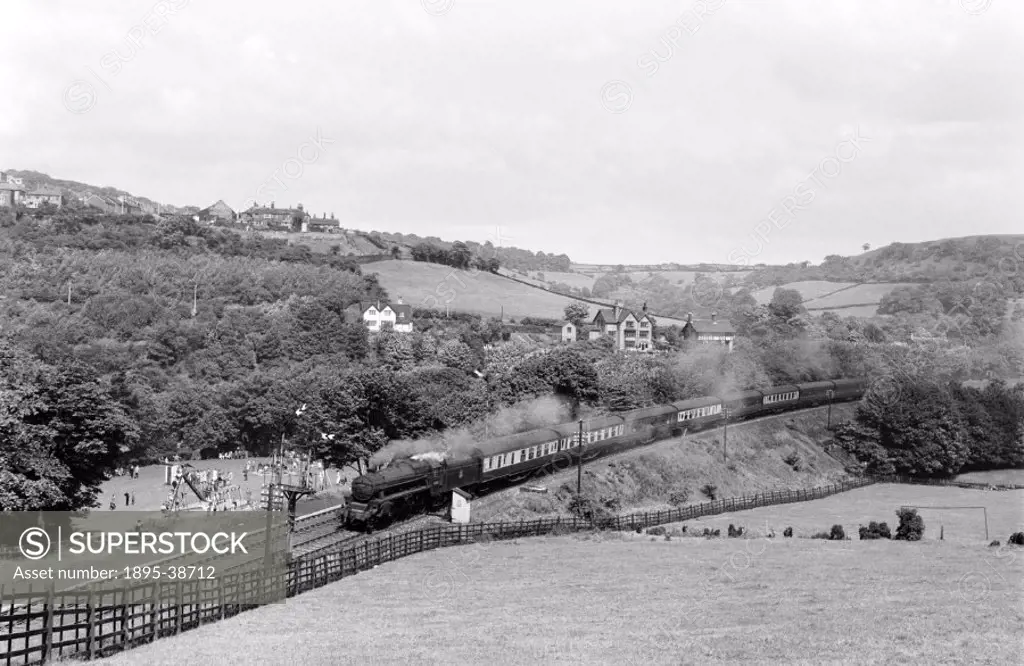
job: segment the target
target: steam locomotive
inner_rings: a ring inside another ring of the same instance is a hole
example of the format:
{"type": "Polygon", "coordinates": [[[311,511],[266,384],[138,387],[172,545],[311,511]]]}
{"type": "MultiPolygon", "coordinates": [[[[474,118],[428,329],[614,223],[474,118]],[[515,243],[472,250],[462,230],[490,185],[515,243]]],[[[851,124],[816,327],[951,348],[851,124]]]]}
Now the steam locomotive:
{"type": "Polygon", "coordinates": [[[353,479],[344,518],[348,528],[370,531],[395,519],[416,513],[445,508],[454,488],[479,491],[499,482],[517,482],[537,473],[558,471],[576,465],[582,450],[583,461],[673,436],[714,427],[727,420],[732,421],[821,405],[826,403],[859,400],[867,389],[867,379],[857,378],[777,386],[681,401],[587,420],[582,427],[582,449],[579,422],[556,425],[484,441],[468,452],[445,457],[440,454],[423,454],[395,461],[385,468],[353,479]]]}

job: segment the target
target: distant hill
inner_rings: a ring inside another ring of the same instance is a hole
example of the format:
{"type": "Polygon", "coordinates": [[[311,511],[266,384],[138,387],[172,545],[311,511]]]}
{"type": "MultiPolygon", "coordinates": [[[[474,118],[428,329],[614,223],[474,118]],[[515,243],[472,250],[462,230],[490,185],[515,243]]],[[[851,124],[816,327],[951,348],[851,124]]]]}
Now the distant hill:
{"type": "Polygon", "coordinates": [[[796,282],[817,281],[864,283],[910,282],[925,283],[947,280],[954,281],[990,276],[1002,272],[1000,261],[1017,265],[1017,274],[1024,274],[1024,235],[988,235],[946,239],[916,243],[895,243],[851,257],[829,255],[820,266],[797,264],[757,268],[746,277],[745,283],[753,289],[796,282]]]}

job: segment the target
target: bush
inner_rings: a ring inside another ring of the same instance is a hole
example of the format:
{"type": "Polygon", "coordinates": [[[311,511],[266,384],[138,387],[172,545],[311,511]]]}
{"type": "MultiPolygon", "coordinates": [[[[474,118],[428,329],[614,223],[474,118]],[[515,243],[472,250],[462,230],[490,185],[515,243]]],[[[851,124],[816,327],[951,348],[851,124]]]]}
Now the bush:
{"type": "Polygon", "coordinates": [[[922,539],[925,528],[924,522],[922,517],[918,515],[916,509],[904,507],[897,511],[897,515],[899,518],[899,523],[895,537],[896,540],[917,541],[922,539]]]}
{"type": "Polygon", "coordinates": [[[834,540],[841,541],[846,539],[844,528],[838,524],[834,524],[831,528],[830,534],[829,536],[830,540],[834,540]]]}
{"type": "Polygon", "coordinates": [[[744,527],[735,528],[731,523],[728,527],[728,537],[733,538],[738,538],[742,536],[744,532],[744,527]]]}
{"type": "Polygon", "coordinates": [[[673,506],[678,507],[686,505],[688,503],[691,496],[691,491],[687,488],[682,488],[672,492],[668,499],[668,503],[673,506]]]}
{"type": "Polygon", "coordinates": [[[831,534],[828,532],[821,531],[813,534],[810,538],[814,539],[831,540],[831,534]]]}
{"type": "Polygon", "coordinates": [[[720,529],[712,530],[708,528],[704,528],[702,536],[709,538],[718,537],[722,534],[720,529]]]}
{"type": "Polygon", "coordinates": [[[1001,545],[999,540],[994,540],[988,545],[991,547],[998,547],[1001,545]]]}
{"type": "Polygon", "coordinates": [[[717,486],[710,484],[706,484],[701,488],[701,492],[713,501],[716,499],[717,486]]]}
{"type": "Polygon", "coordinates": [[[793,537],[793,528],[790,526],[785,529],[783,533],[784,537],[790,538],[793,537]]]}
{"type": "Polygon", "coordinates": [[[893,538],[889,527],[886,522],[878,523],[872,520],[867,528],[862,526],[859,529],[859,536],[861,540],[886,539],[893,538]]]}
{"type": "Polygon", "coordinates": [[[795,471],[800,471],[802,467],[800,455],[796,452],[792,452],[783,459],[785,463],[789,466],[795,471]]]}
{"type": "Polygon", "coordinates": [[[1016,532],[1011,535],[1008,540],[1008,543],[1013,545],[1024,546],[1024,532],[1016,532]]]}
{"type": "Polygon", "coordinates": [[[647,534],[654,536],[661,536],[666,534],[666,528],[663,526],[656,526],[647,529],[647,534]]]}

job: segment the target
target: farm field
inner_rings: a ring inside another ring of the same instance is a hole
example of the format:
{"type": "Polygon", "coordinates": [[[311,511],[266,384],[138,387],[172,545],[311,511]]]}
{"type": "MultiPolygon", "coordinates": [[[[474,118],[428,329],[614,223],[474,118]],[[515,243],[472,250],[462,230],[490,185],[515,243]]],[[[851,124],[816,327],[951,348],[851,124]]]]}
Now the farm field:
{"type": "Polygon", "coordinates": [[[447,304],[452,311],[499,317],[504,306],[504,316],[518,319],[527,316],[558,319],[564,316],[564,307],[575,299],[534,288],[482,271],[472,273],[441,265],[422,262],[388,260],[363,266],[363,272],[377,274],[379,281],[392,298],[400,298],[414,307],[442,308],[447,304]]]}
{"type": "Polygon", "coordinates": [[[560,282],[571,287],[581,288],[585,287],[592,288],[595,281],[593,276],[569,272],[533,271],[529,271],[529,277],[524,277],[514,273],[516,277],[533,281],[540,285],[545,286],[553,282],[560,282]],[[542,281],[536,277],[541,272],[546,280],[542,281]]]}
{"type": "MultiPolygon", "coordinates": [[[[785,284],[782,288],[798,290],[805,302],[842,289],[854,286],[858,283],[821,281],[804,281],[785,284]]],[[[750,293],[759,304],[766,304],[770,302],[776,287],[767,287],[750,293]]]]}
{"type": "Polygon", "coordinates": [[[1024,559],[991,549],[949,542],[832,542],[801,539],[659,539],[618,534],[538,538],[464,546],[414,555],[271,606],[147,645],[101,662],[112,665],[178,666],[183,656],[200,664],[332,664],[343,662],[382,664],[544,664],[817,663],[892,664],[1017,663],[1024,618],[1019,601],[1024,559]]]}
{"type": "Polygon", "coordinates": [[[879,303],[884,296],[896,288],[904,286],[913,286],[906,283],[887,283],[885,284],[862,284],[829,296],[821,297],[805,303],[805,307],[819,309],[840,308],[847,305],[858,305],[872,303],[879,303]]]}

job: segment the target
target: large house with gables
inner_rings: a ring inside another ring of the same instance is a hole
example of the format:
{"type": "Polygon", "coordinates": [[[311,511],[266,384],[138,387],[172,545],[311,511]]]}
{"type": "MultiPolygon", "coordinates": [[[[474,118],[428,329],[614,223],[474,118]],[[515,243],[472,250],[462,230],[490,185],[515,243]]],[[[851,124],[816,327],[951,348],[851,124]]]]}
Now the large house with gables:
{"type": "Polygon", "coordinates": [[[621,307],[621,303],[616,303],[613,308],[605,308],[598,311],[593,320],[592,324],[594,329],[590,334],[590,339],[594,339],[605,335],[612,336],[616,350],[631,351],[653,351],[653,333],[656,323],[653,317],[649,315],[645,304],[641,312],[637,313],[621,307]]]}
{"type": "Polygon", "coordinates": [[[702,344],[725,344],[731,352],[736,334],[735,327],[727,320],[718,318],[716,313],[712,311],[710,320],[693,320],[692,313],[687,313],[687,319],[682,331],[683,337],[688,340],[693,340],[702,344]]]}
{"type": "Polygon", "coordinates": [[[360,302],[347,307],[346,311],[349,321],[362,321],[371,332],[378,332],[383,329],[392,328],[397,332],[412,332],[413,328],[412,317],[412,306],[402,303],[401,297],[395,303],[375,302],[360,302]]]}

